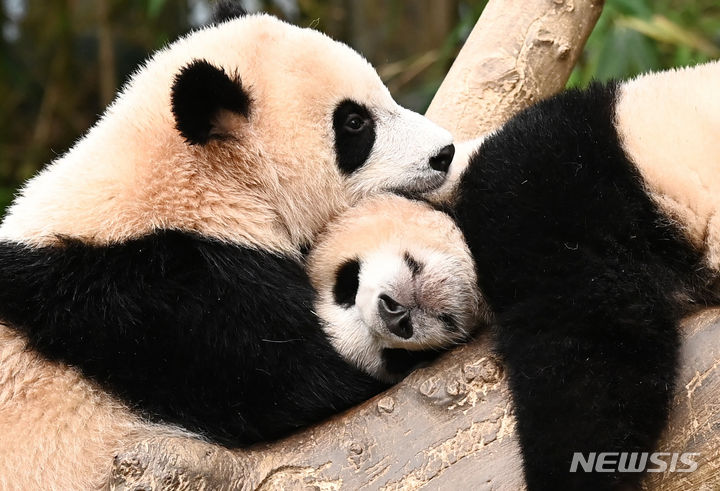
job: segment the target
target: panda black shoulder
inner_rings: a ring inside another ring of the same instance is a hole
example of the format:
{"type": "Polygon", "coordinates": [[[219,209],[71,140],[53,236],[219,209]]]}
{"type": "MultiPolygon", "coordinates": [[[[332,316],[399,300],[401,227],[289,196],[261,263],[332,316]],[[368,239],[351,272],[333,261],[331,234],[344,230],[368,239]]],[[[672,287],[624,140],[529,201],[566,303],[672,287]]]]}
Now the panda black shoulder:
{"type": "Polygon", "coordinates": [[[165,230],[119,244],[95,245],[67,239],[59,246],[33,247],[7,241],[0,243],[0,302],[3,306],[3,320],[24,333],[29,325],[31,347],[48,358],[72,365],[132,406],[139,407],[151,418],[182,425],[220,442],[234,445],[272,438],[315,421],[380,391],[385,386],[346,363],[333,349],[312,311],[314,292],[304,269],[297,259],[207,238],[188,232],[165,230]]]}

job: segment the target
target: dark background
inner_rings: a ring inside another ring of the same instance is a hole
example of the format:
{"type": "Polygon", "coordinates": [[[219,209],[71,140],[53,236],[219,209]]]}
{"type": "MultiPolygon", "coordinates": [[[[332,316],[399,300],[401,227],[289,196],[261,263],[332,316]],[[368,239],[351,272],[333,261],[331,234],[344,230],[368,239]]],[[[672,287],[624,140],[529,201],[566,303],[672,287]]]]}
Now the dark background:
{"type": "MultiPolygon", "coordinates": [[[[211,0],[0,0],[0,215],[19,184],[65,150],[98,118],[117,90],[147,54],[206,21],[211,13],[211,0]]],[[[301,26],[312,26],[356,48],[374,64],[400,104],[423,112],[487,1],[441,0],[245,0],[246,10],[270,12],[301,26]]],[[[626,78],[642,71],[696,63],[720,56],[720,2],[716,0],[607,0],[605,10],[568,85],[585,85],[591,79],[626,78]]]]}

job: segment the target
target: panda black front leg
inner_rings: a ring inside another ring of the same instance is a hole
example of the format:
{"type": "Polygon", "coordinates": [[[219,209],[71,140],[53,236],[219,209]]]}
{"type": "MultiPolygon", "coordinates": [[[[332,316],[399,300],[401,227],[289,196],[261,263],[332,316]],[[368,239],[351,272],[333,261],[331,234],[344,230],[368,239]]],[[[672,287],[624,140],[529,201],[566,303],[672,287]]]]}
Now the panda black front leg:
{"type": "Polygon", "coordinates": [[[572,282],[573,294],[551,292],[528,299],[499,316],[496,332],[497,349],[505,362],[517,417],[518,433],[523,451],[524,471],[529,490],[608,490],[637,485],[642,473],[619,472],[641,453],[652,451],[667,418],[677,360],[678,337],[675,316],[663,296],[637,295],[636,279],[626,282],[606,274],[591,283],[572,282]],[[614,452],[616,457],[615,471],[605,473],[587,472],[577,464],[573,470],[573,459],[589,460],[603,452],[614,452]]]}
{"type": "Polygon", "coordinates": [[[230,446],[275,438],[372,396],[387,386],[346,362],[332,347],[312,309],[314,293],[303,267],[295,259],[222,242],[180,231],[159,231],[154,234],[111,246],[95,246],[68,239],[58,246],[29,248],[12,242],[0,242],[0,301],[2,319],[27,337],[30,346],[47,357],[77,367],[82,373],[153,419],[178,424],[230,446]]]}

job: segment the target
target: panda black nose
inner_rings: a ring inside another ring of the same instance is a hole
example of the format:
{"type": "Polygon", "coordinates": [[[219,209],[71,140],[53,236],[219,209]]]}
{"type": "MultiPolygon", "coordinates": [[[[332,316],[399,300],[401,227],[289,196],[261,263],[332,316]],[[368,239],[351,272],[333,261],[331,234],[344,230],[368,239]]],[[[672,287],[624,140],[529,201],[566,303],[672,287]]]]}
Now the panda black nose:
{"type": "Polygon", "coordinates": [[[452,161],[455,152],[455,148],[453,144],[451,144],[444,147],[440,150],[438,154],[430,158],[430,167],[435,170],[443,172],[447,172],[452,161]]]}
{"type": "Polygon", "coordinates": [[[378,309],[380,317],[390,332],[404,339],[410,338],[413,334],[413,327],[410,318],[409,312],[407,308],[403,306],[387,295],[381,294],[378,298],[378,309]]]}

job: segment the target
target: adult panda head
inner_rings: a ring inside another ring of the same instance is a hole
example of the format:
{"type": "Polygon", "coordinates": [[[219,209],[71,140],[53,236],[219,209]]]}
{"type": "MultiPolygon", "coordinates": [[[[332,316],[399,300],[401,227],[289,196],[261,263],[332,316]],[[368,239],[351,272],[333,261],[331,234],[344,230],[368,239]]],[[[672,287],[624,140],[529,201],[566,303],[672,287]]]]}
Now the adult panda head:
{"type": "Polygon", "coordinates": [[[77,144],[25,185],[0,227],[0,237],[37,245],[54,243],[59,235],[99,244],[116,243],[160,229],[180,229],[253,247],[288,252],[308,243],[330,217],[358,198],[381,190],[428,191],[442,184],[453,153],[451,135],[421,116],[397,105],[369,63],[353,50],[316,31],[296,27],[266,15],[248,15],[190,33],[153,56],[136,72],[96,125],[77,144]]]}
{"type": "Polygon", "coordinates": [[[367,199],[349,210],[330,224],[309,257],[308,271],[317,295],[316,310],[336,350],[348,360],[368,373],[383,380],[393,381],[404,375],[417,362],[443,349],[468,339],[475,329],[487,316],[481,305],[472,257],[459,230],[448,216],[424,203],[388,195],[367,199]]]}

